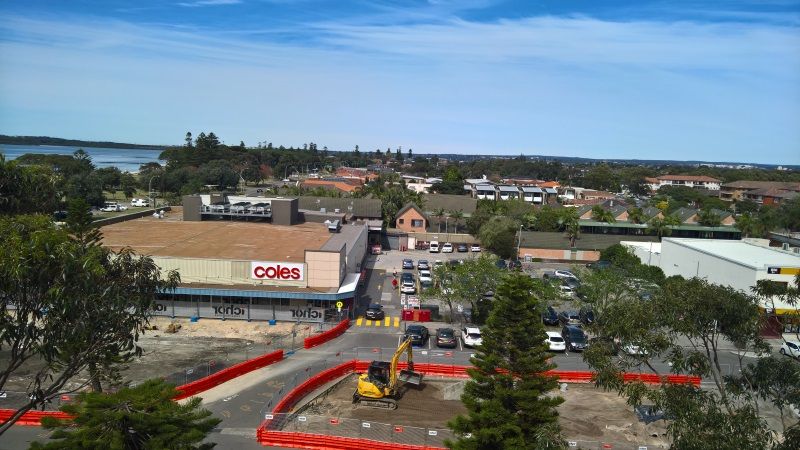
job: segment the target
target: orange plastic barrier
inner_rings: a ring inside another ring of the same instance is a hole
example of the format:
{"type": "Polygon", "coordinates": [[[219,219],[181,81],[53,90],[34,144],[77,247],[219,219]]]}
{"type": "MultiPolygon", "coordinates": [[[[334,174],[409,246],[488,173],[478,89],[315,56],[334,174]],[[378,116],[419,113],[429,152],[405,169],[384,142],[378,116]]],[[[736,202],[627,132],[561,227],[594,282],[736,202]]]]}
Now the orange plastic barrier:
{"type": "Polygon", "coordinates": [[[345,319],[333,328],[327,331],[317,335],[309,337],[304,340],[304,348],[308,349],[322,344],[344,333],[350,325],[350,319],[345,319]]]}
{"type": "MultiPolygon", "coordinates": [[[[72,416],[60,411],[40,411],[32,410],[23,414],[23,416],[14,424],[16,425],[41,426],[41,421],[43,417],[52,417],[58,419],[70,419],[72,416]]],[[[0,423],[3,423],[10,419],[16,412],[16,410],[8,409],[0,409],[0,423]]]]}
{"type": "Polygon", "coordinates": [[[179,393],[174,399],[178,400],[193,396],[237,377],[279,361],[283,360],[283,350],[277,350],[277,351],[254,358],[224,369],[218,372],[190,383],[176,387],[179,393]]]}
{"type": "Polygon", "coordinates": [[[325,450],[393,450],[397,449],[406,450],[445,450],[439,447],[424,446],[384,442],[365,439],[313,434],[309,433],[287,432],[259,429],[257,433],[257,441],[263,445],[325,450]]]}
{"type": "Polygon", "coordinates": [[[351,360],[334,367],[325,370],[310,378],[294,388],[273,408],[273,413],[284,413],[289,411],[295,404],[309,393],[329,382],[354,371],[355,364],[356,360],[351,360]]]}

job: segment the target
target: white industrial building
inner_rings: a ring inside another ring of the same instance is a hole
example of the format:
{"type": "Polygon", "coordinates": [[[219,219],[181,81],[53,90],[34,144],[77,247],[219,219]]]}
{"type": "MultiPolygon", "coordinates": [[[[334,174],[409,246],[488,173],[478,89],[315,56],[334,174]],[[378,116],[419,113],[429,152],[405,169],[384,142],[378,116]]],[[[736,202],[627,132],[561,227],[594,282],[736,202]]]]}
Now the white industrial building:
{"type": "MultiPolygon", "coordinates": [[[[768,246],[766,240],[727,240],[676,238],[664,238],[661,243],[629,242],[621,242],[638,256],[643,264],[658,266],[663,270],[666,276],[680,275],[686,278],[697,277],[704,278],[713,283],[729,286],[749,293],[758,280],[764,279],[786,284],[794,283],[795,276],[800,272],[800,254],[768,246]]],[[[776,298],[761,305],[772,318],[773,331],[795,332],[800,324],[797,315],[797,309],[780,298],[776,298]]]]}

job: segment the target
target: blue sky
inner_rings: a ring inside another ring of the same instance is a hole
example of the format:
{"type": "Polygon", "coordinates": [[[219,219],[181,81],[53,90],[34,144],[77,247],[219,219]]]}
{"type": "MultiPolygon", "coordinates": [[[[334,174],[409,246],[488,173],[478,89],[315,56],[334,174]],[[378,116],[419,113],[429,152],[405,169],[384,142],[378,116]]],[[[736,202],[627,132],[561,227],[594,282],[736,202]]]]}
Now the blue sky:
{"type": "Polygon", "coordinates": [[[800,0],[660,1],[533,0],[327,1],[305,0],[70,0],[7,0],[0,3],[0,133],[163,144],[180,143],[185,132],[213,131],[227,143],[298,145],[312,141],[332,149],[412,148],[419,153],[544,154],[598,158],[693,159],[800,164],[800,0]]]}

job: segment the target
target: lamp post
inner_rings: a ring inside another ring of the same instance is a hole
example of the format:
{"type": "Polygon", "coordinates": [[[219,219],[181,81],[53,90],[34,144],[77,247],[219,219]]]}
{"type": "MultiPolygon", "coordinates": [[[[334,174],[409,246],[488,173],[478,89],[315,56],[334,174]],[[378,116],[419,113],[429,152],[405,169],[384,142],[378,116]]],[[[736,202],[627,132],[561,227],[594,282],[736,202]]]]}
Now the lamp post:
{"type": "Polygon", "coordinates": [[[155,209],[156,209],[156,205],[155,205],[153,197],[152,184],[153,179],[158,175],[152,175],[148,183],[148,194],[150,201],[151,206],[155,209]]]}
{"type": "Polygon", "coordinates": [[[521,236],[523,225],[520,225],[518,237],[517,253],[516,256],[518,260],[520,255],[521,240],[521,236]]]}

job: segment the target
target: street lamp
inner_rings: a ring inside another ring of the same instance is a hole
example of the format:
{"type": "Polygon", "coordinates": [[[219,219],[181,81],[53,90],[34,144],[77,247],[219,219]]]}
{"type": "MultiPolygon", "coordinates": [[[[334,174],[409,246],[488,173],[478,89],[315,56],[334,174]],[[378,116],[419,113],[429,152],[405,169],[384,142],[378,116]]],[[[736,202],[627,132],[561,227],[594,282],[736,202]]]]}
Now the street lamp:
{"type": "Polygon", "coordinates": [[[151,206],[155,209],[156,209],[156,205],[155,205],[153,197],[152,184],[153,179],[158,175],[152,175],[148,183],[148,194],[150,201],[151,206]]]}
{"type": "Polygon", "coordinates": [[[523,225],[520,225],[518,237],[517,254],[517,259],[519,259],[520,255],[521,237],[521,236],[523,225]]]}

